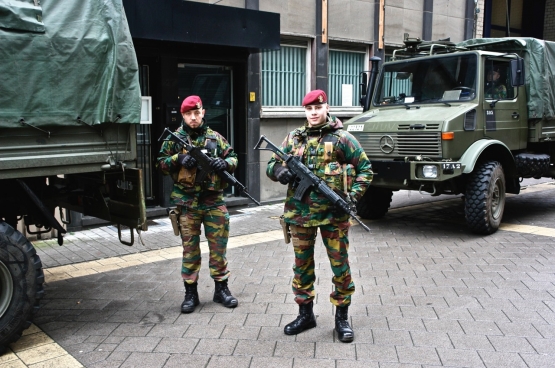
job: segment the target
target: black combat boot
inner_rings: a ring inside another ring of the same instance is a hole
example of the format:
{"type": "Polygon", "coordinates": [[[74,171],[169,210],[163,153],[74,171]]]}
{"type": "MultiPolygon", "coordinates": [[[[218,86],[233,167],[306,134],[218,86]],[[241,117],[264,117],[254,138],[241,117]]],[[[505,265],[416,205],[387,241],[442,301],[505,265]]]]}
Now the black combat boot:
{"type": "Polygon", "coordinates": [[[284,331],[285,335],[295,335],[300,333],[306,330],[316,327],[316,319],[313,312],[313,301],[307,304],[303,304],[299,305],[299,314],[295,320],[285,326],[284,331]]]}
{"type": "Polygon", "coordinates": [[[343,307],[336,307],[335,322],[335,329],[337,333],[338,339],[342,342],[352,342],[354,338],[354,333],[348,322],[348,305],[343,307]]]}
{"type": "Polygon", "coordinates": [[[185,288],[185,298],[181,306],[181,313],[190,313],[194,311],[196,306],[199,305],[199,299],[197,289],[197,283],[188,284],[187,282],[184,282],[185,288]]]}
{"type": "Polygon", "coordinates": [[[232,295],[228,288],[228,284],[227,280],[223,281],[215,281],[215,290],[214,294],[213,301],[217,303],[223,303],[224,306],[228,308],[234,308],[239,304],[236,298],[232,296],[232,295]]]}

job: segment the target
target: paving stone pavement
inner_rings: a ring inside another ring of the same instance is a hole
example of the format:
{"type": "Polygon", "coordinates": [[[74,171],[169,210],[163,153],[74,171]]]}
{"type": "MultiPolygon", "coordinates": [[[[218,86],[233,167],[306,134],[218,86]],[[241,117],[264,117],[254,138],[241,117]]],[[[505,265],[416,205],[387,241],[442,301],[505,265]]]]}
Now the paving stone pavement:
{"type": "Polygon", "coordinates": [[[298,310],[291,291],[293,247],[283,241],[277,219],[281,212],[281,204],[243,209],[232,216],[230,246],[228,257],[231,272],[230,289],[240,302],[236,309],[227,309],[212,301],[213,285],[208,273],[206,247],[199,283],[200,305],[193,314],[181,314],[179,308],[183,298],[183,287],[180,277],[181,248],[166,219],[153,220],[142,237],[145,244],[127,247],[118,243],[116,230],[109,226],[68,235],[62,248],[50,241],[34,242],[45,267],[46,295],[29,336],[42,333],[41,337],[23,339],[11,346],[14,353],[0,357],[0,367],[78,366],[91,367],[244,367],[403,367],[555,367],[555,186],[543,184],[508,198],[501,230],[489,236],[474,235],[466,229],[461,198],[392,209],[383,220],[366,222],[371,232],[354,225],[350,233],[350,261],[356,287],[349,313],[356,340],[349,344],[338,342],[333,332],[334,310],[329,300],[332,273],[320,237],[316,249],[316,301],[317,327],[296,336],[283,335],[283,327],[295,318],[298,310]],[[43,350],[44,360],[21,360],[29,345],[41,347],[56,343],[65,355],[55,347],[43,350]]]}

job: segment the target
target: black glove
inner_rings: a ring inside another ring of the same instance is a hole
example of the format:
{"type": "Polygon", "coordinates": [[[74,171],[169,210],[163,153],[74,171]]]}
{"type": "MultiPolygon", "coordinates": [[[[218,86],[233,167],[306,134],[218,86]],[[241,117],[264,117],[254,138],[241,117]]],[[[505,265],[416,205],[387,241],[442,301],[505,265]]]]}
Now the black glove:
{"type": "Polygon", "coordinates": [[[339,204],[335,205],[334,204],[330,204],[329,211],[333,213],[334,217],[340,217],[345,215],[346,214],[339,204]]]}
{"type": "Polygon", "coordinates": [[[227,170],[228,166],[227,162],[223,159],[218,157],[218,158],[213,159],[210,164],[211,167],[216,171],[218,171],[227,170]]]}
{"type": "Polygon", "coordinates": [[[187,169],[191,169],[197,166],[197,161],[193,157],[188,154],[178,154],[178,157],[177,162],[185,168],[187,169]]]}
{"type": "Polygon", "coordinates": [[[281,184],[286,185],[293,181],[295,177],[295,176],[287,167],[281,166],[275,166],[274,169],[274,174],[278,180],[281,184]]]}

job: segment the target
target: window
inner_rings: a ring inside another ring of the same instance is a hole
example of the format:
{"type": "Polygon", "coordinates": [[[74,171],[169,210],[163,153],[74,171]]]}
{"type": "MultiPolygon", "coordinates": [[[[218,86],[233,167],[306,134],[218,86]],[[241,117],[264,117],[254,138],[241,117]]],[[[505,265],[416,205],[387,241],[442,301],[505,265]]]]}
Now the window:
{"type": "Polygon", "coordinates": [[[307,42],[299,42],[299,45],[282,45],[279,50],[264,50],[261,55],[262,71],[262,106],[299,106],[303,97],[307,90],[307,42]]]}
{"type": "Polygon", "coordinates": [[[500,61],[488,59],[485,65],[485,76],[484,91],[486,99],[511,99],[515,97],[514,89],[511,85],[510,64],[506,60],[500,61]]]}
{"type": "Polygon", "coordinates": [[[360,80],[360,73],[365,69],[365,52],[354,52],[335,50],[330,50],[329,55],[329,82],[328,101],[331,106],[360,106],[360,90],[359,86],[360,80]]]}
{"type": "Polygon", "coordinates": [[[448,101],[471,100],[476,97],[476,74],[478,58],[473,54],[467,54],[457,55],[450,55],[425,58],[417,58],[392,62],[384,65],[381,72],[374,98],[374,105],[425,103],[434,103],[438,101],[448,101]]]}

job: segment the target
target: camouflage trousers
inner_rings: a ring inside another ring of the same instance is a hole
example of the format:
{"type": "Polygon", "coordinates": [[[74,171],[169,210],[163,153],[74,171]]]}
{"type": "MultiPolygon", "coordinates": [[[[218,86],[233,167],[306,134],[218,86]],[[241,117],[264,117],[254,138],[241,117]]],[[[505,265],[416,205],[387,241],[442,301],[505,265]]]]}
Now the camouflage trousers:
{"type": "Polygon", "coordinates": [[[334,289],[330,295],[330,301],[336,306],[348,306],[351,302],[351,296],[355,290],[355,286],[351,276],[351,272],[348,257],[349,240],[348,239],[348,232],[350,225],[348,221],[335,225],[330,224],[317,227],[302,227],[294,225],[290,225],[291,236],[295,254],[294,277],[292,284],[292,289],[295,295],[295,300],[297,304],[307,304],[315,298],[314,284],[316,277],[315,272],[314,249],[318,227],[319,228],[328,256],[333,274],[332,281],[334,285],[334,289]]]}
{"type": "Polygon", "coordinates": [[[220,206],[204,209],[194,209],[181,207],[180,226],[183,249],[182,269],[181,274],[184,282],[191,283],[197,282],[201,265],[201,254],[200,243],[201,225],[204,225],[204,229],[209,248],[209,267],[211,277],[216,281],[223,281],[229,278],[229,271],[227,267],[226,251],[229,234],[229,214],[226,206],[220,206]]]}

